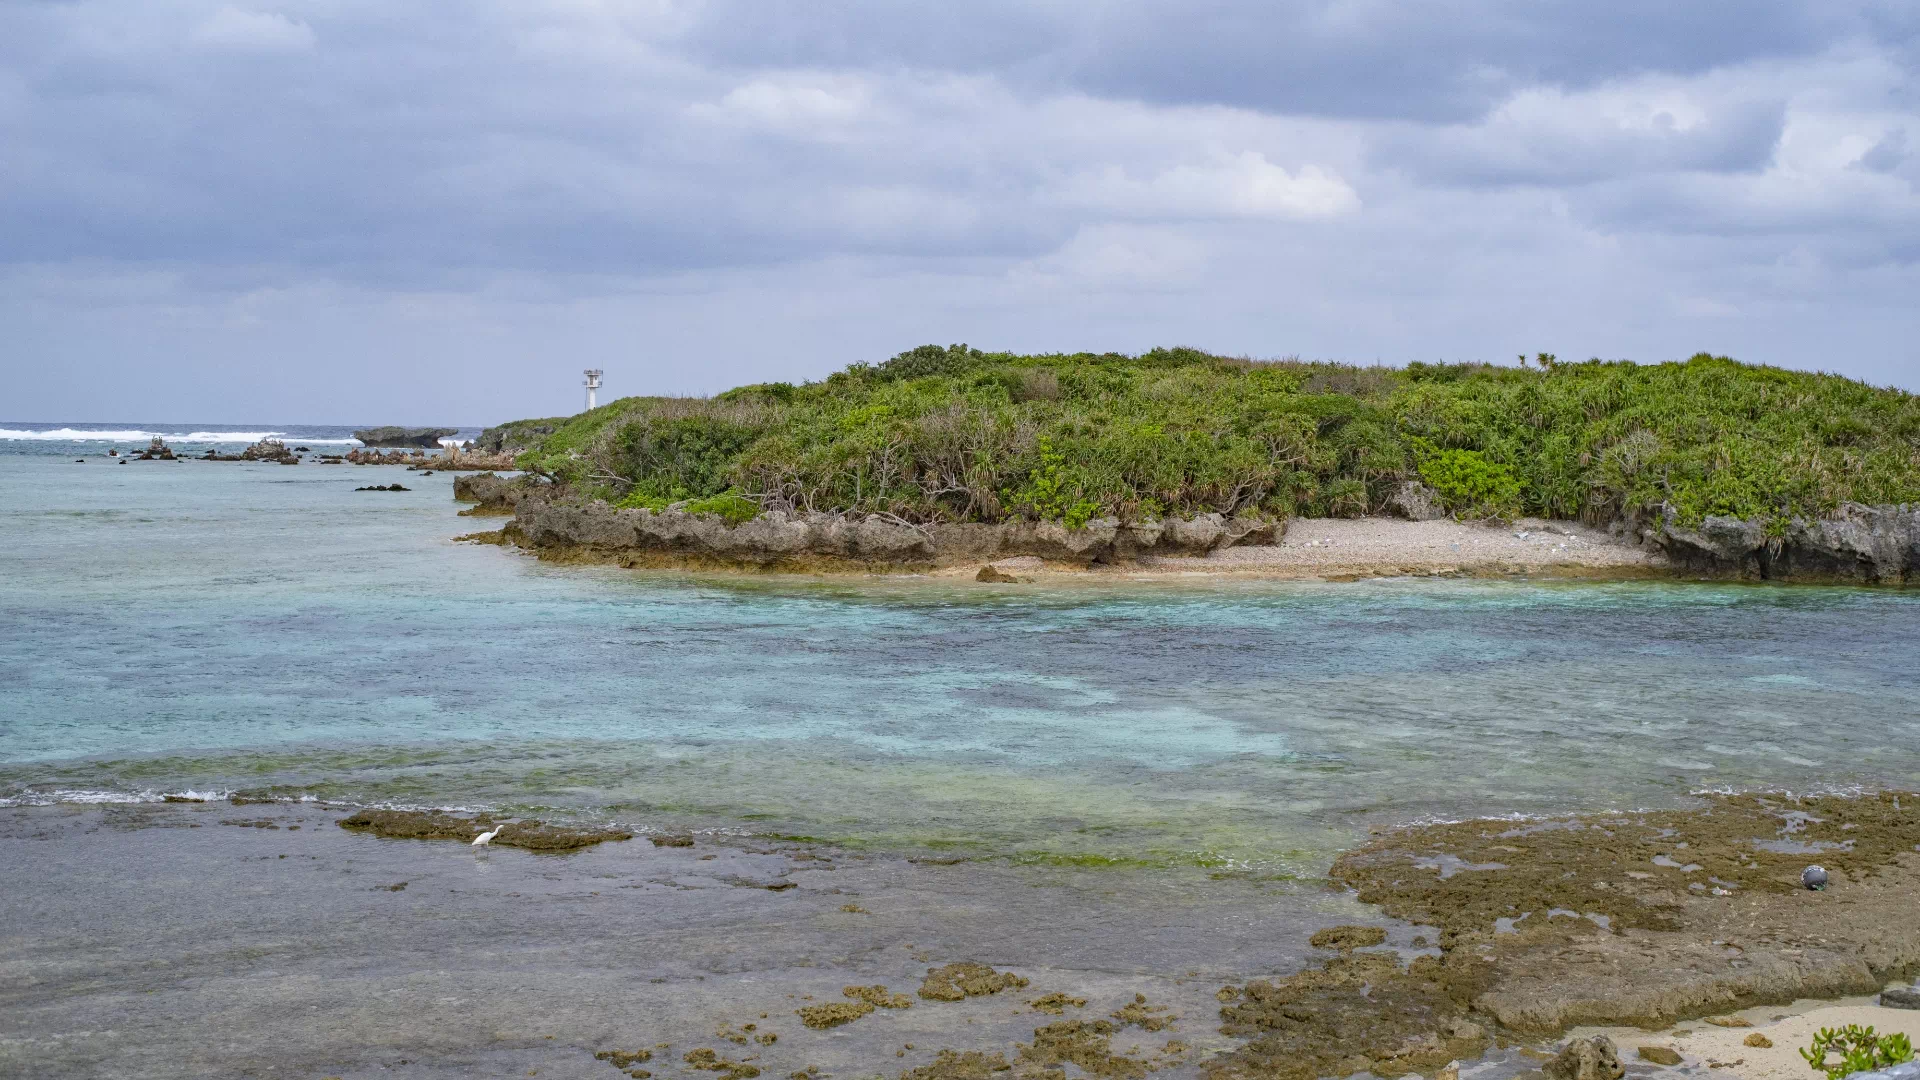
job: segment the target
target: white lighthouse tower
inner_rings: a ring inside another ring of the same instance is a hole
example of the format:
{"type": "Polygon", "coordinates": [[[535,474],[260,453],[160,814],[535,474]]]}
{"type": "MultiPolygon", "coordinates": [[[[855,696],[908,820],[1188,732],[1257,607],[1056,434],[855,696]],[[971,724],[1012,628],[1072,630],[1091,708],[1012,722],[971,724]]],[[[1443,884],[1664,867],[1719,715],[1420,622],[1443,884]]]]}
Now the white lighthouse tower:
{"type": "Polygon", "coordinates": [[[586,394],[586,409],[591,410],[596,407],[596,394],[601,385],[603,369],[587,369],[584,371],[586,394]]]}

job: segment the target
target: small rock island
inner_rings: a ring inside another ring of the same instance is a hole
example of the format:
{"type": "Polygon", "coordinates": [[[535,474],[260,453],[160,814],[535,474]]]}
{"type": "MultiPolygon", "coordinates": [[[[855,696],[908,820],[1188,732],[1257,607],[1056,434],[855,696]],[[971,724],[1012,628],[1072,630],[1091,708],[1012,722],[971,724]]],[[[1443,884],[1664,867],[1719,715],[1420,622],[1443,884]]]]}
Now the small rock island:
{"type": "Polygon", "coordinates": [[[353,433],[355,438],[370,448],[409,448],[416,447],[434,449],[439,447],[439,439],[458,434],[457,428],[381,426],[357,430],[353,433]]]}

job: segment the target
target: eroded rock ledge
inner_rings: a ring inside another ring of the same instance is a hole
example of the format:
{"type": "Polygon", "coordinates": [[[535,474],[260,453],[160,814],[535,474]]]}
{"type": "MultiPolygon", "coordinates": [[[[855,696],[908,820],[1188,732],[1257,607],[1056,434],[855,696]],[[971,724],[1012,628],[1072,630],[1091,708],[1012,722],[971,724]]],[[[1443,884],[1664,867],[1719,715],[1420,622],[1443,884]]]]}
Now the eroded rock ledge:
{"type": "Polygon", "coordinates": [[[712,515],[615,508],[603,502],[553,499],[485,475],[466,478],[457,493],[482,505],[510,506],[516,518],[509,529],[512,540],[543,555],[640,565],[651,560],[799,569],[833,564],[897,568],[953,565],[1009,556],[1033,555],[1052,561],[1084,564],[1136,558],[1147,554],[1201,554],[1240,543],[1272,543],[1284,526],[1275,522],[1208,514],[1191,519],[1124,525],[1112,519],[1097,519],[1073,531],[1056,522],[1017,521],[998,524],[917,525],[878,515],[855,517],[828,514],[790,515],[774,511],[734,526],[712,515]]]}
{"type": "MultiPolygon", "coordinates": [[[[1056,522],[915,525],[890,516],[768,513],[734,526],[713,515],[623,509],[567,496],[537,482],[485,472],[457,478],[455,498],[478,505],[463,513],[514,515],[503,537],[548,558],[663,566],[704,565],[798,570],[845,568],[917,569],[971,564],[1022,555],[1068,564],[1122,563],[1148,556],[1204,555],[1230,548],[1279,544],[1286,523],[1208,513],[1189,520],[1128,523],[1099,518],[1073,531],[1056,522]]],[[[1612,525],[1613,543],[1666,560],[1646,565],[1688,576],[1794,581],[1908,584],[1920,582],[1920,506],[1843,505],[1830,518],[1773,523],[1710,516],[1695,527],[1684,526],[1672,508],[1612,525]]],[[[1417,521],[1433,515],[1405,513],[1417,521]]]]}
{"type": "Polygon", "coordinates": [[[1870,506],[1846,503],[1830,517],[1810,521],[1797,519],[1780,526],[1712,515],[1693,528],[1682,527],[1670,508],[1646,529],[1648,537],[1664,549],[1675,565],[1689,570],[1781,580],[1833,579],[1891,583],[1920,581],[1920,506],[1870,506]]]}

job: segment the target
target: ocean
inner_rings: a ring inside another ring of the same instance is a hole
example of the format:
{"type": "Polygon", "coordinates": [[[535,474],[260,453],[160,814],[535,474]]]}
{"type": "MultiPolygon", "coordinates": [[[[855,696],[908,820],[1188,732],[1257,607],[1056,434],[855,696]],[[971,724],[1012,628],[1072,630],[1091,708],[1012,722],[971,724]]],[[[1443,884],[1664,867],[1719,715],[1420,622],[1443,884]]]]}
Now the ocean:
{"type": "MultiPolygon", "coordinates": [[[[0,443],[0,804],[155,799],[167,793],[260,790],[376,805],[462,807],[576,815],[640,828],[799,835],[898,851],[959,850],[991,858],[1239,867],[1310,876],[1370,825],[1491,813],[1537,813],[1677,804],[1697,790],[1909,784],[1920,777],[1920,595],[1893,590],[1705,584],[1418,580],[990,587],[913,578],[715,576],[545,565],[512,550],[454,543],[451,537],[498,523],[457,517],[449,476],[341,466],[142,462],[121,466],[62,442],[0,443]],[[406,493],[355,492],[374,478],[404,480],[406,493]]],[[[313,443],[339,429],[286,429],[313,443]]]]}

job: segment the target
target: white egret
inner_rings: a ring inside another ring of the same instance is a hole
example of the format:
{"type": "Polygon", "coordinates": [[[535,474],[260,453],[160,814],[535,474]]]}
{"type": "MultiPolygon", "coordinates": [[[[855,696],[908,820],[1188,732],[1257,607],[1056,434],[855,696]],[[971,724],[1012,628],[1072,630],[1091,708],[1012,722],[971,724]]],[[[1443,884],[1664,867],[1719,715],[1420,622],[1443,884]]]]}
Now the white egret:
{"type": "Polygon", "coordinates": [[[485,832],[475,837],[471,843],[471,846],[477,847],[490,844],[495,837],[504,829],[505,825],[495,827],[492,831],[485,832]]]}

